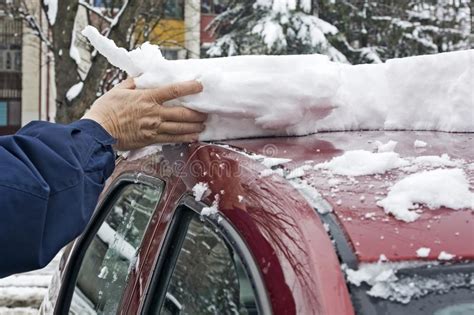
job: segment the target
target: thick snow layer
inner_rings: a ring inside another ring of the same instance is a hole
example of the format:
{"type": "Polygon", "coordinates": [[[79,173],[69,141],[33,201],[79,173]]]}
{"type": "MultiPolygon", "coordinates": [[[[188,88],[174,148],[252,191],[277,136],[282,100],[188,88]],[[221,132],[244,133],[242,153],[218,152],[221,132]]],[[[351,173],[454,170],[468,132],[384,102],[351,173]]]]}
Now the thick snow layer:
{"type": "Polygon", "coordinates": [[[439,169],[412,174],[402,179],[392,186],[386,198],[377,202],[377,205],[384,208],[385,212],[393,214],[396,218],[407,222],[411,222],[417,219],[420,215],[414,211],[410,211],[418,208],[420,204],[424,205],[431,209],[437,209],[443,206],[456,210],[461,209],[474,209],[474,193],[470,192],[468,179],[462,169],[455,168],[453,169],[439,169]]]}
{"type": "Polygon", "coordinates": [[[199,94],[181,98],[170,105],[179,104],[210,114],[206,130],[201,136],[201,140],[213,140],[231,138],[277,135],[303,135],[319,131],[389,129],[460,131],[474,131],[473,80],[473,67],[465,66],[473,63],[474,50],[463,51],[390,60],[383,64],[351,65],[332,62],[324,55],[272,56],[240,56],[223,58],[195,59],[167,61],[162,56],[159,47],[148,43],[130,52],[118,47],[89,25],[83,32],[95,48],[107,58],[110,63],[124,70],[133,77],[138,88],[149,88],[180,81],[196,79],[202,82],[205,90],[199,94]]]}
{"type": "Polygon", "coordinates": [[[193,194],[196,201],[201,201],[204,195],[209,188],[208,184],[203,182],[199,182],[192,188],[193,194]]]}
{"type": "Polygon", "coordinates": [[[382,174],[392,169],[408,165],[409,162],[399,157],[399,154],[392,152],[387,152],[375,153],[363,150],[346,151],[343,155],[333,158],[332,160],[315,165],[315,169],[324,169],[328,170],[334,174],[350,176],[357,176],[377,174],[382,174]]]}

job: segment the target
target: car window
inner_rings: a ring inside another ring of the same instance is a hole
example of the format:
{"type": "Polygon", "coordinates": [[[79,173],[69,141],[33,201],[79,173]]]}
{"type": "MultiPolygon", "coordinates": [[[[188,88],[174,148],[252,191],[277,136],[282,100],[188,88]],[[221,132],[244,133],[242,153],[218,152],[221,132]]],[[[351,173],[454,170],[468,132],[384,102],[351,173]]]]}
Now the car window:
{"type": "Polygon", "coordinates": [[[134,266],[138,249],[142,241],[147,225],[160,198],[162,189],[138,183],[126,186],[120,193],[113,205],[109,208],[109,212],[87,249],[83,258],[75,285],[72,299],[69,314],[114,314],[120,304],[122,294],[126,286],[129,272],[134,266]]]}
{"type": "Polygon", "coordinates": [[[161,308],[156,314],[178,314],[183,315],[200,314],[204,315],[209,314],[257,314],[256,297],[247,273],[239,257],[219,234],[215,232],[215,228],[201,221],[198,215],[193,215],[190,221],[171,276],[161,308]]]}

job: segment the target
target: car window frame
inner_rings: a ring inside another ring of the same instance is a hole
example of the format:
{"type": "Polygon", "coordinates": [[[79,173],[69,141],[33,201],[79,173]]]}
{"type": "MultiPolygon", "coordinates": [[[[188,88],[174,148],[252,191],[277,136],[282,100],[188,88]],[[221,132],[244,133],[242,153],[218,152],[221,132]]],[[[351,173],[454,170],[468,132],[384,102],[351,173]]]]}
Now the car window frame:
{"type": "MultiPolygon", "coordinates": [[[[141,174],[138,176],[134,173],[127,173],[120,176],[113,182],[96,208],[88,225],[85,230],[74,243],[70,254],[68,258],[63,276],[61,280],[61,286],[58,295],[55,307],[54,314],[68,314],[73,296],[77,278],[86,252],[101,226],[126,187],[135,184],[142,184],[152,187],[161,191],[161,197],[165,196],[166,182],[158,178],[141,174]]],[[[153,211],[152,217],[155,214],[160,202],[159,200],[153,211]]],[[[145,234],[150,225],[151,219],[150,219],[145,230],[145,234]]],[[[123,302],[123,294],[126,291],[122,292],[120,306],[123,302]]],[[[142,250],[141,243],[138,252],[142,250]]]]}
{"type": "MultiPolygon", "coordinates": [[[[190,218],[196,215],[200,216],[201,210],[208,205],[196,200],[190,195],[185,195],[180,201],[174,211],[173,217],[168,225],[162,246],[152,270],[152,277],[142,305],[139,314],[146,315],[157,304],[161,308],[178,258],[187,232],[190,220],[189,218],[184,229],[182,222],[184,218],[189,217],[190,218]],[[157,302],[153,301],[156,292],[162,291],[157,302]],[[175,246],[177,237],[179,238],[179,246],[175,246]],[[166,264],[172,259],[173,265],[166,264]],[[174,252],[169,252],[175,247],[174,252]]],[[[237,230],[225,216],[220,213],[216,216],[202,216],[200,217],[204,224],[210,225],[222,241],[236,253],[241,261],[254,291],[258,313],[266,315],[273,314],[270,301],[260,269],[257,264],[255,259],[244,240],[237,230]]]]}

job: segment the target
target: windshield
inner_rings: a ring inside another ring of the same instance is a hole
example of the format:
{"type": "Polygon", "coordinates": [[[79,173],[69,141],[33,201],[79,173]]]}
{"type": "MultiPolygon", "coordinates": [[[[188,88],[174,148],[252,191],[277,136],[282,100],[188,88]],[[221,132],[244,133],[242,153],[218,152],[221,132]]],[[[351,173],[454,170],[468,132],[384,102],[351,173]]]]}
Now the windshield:
{"type": "Polygon", "coordinates": [[[385,282],[383,286],[371,285],[364,283],[359,286],[349,284],[354,307],[357,314],[407,314],[414,315],[423,314],[446,315],[469,315],[474,314],[474,263],[454,265],[440,265],[436,266],[430,265],[414,268],[397,270],[395,281],[385,282]]]}

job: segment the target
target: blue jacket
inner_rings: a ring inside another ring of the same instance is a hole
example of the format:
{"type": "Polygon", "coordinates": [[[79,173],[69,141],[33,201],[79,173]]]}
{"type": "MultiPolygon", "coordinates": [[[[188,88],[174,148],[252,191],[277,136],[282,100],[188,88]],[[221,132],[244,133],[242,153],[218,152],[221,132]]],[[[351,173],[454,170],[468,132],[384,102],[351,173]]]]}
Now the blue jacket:
{"type": "Polygon", "coordinates": [[[82,232],[87,224],[96,205],[98,197],[104,186],[104,181],[113,173],[115,156],[111,146],[115,141],[100,125],[91,120],[81,120],[68,125],[62,125],[45,122],[32,122],[11,136],[0,136],[0,278],[16,273],[40,268],[48,264],[61,248],[70,242],[82,232]]]}

